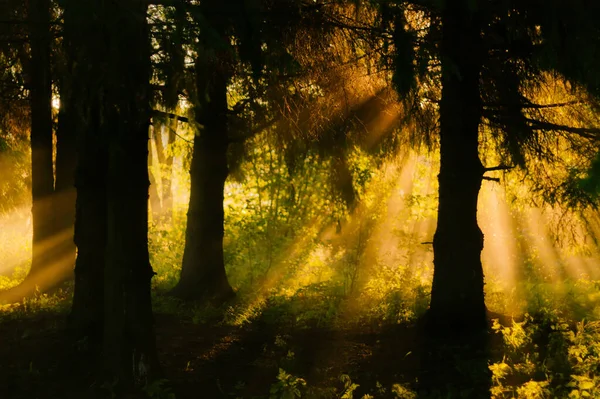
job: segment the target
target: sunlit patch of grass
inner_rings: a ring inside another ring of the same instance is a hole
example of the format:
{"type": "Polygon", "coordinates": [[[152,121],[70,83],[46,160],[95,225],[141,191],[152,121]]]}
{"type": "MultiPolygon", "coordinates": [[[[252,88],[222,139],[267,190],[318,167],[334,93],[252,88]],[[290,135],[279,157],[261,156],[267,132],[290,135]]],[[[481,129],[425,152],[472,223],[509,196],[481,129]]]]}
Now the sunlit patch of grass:
{"type": "Polygon", "coordinates": [[[16,286],[24,280],[29,270],[30,266],[29,264],[24,264],[26,265],[17,266],[13,271],[11,275],[7,276],[0,276],[0,291],[6,290],[16,286]]]}
{"type": "Polygon", "coordinates": [[[68,286],[63,289],[59,289],[58,291],[51,294],[37,294],[30,298],[26,298],[21,302],[3,305],[0,304],[0,322],[4,320],[34,317],[39,315],[60,314],[66,314],[70,311],[72,295],[72,287],[68,286]]]}
{"type": "MultiPolygon", "coordinates": [[[[243,182],[228,182],[226,193],[225,257],[228,277],[238,294],[236,301],[222,308],[193,307],[184,311],[180,303],[157,296],[154,302],[158,309],[182,314],[199,323],[221,323],[239,326],[259,320],[296,326],[335,325],[366,323],[375,326],[413,321],[427,310],[433,268],[431,243],[435,224],[438,157],[409,154],[379,166],[372,165],[358,149],[348,159],[357,177],[364,180],[357,188],[361,201],[351,214],[345,215],[335,208],[332,216],[323,210],[340,205],[328,200],[327,165],[312,169],[318,158],[309,158],[296,176],[289,176],[285,170],[282,157],[261,137],[254,156],[244,167],[246,178],[243,182]],[[289,199],[292,183],[295,191],[294,202],[289,199]]],[[[481,191],[478,218],[485,236],[485,245],[482,257],[486,279],[486,304],[491,311],[520,317],[524,314],[556,309],[564,318],[600,318],[599,291],[594,272],[598,251],[593,239],[581,245],[560,246],[556,242],[552,221],[557,215],[550,210],[536,209],[513,199],[514,193],[525,189],[513,182],[505,186],[486,182],[481,191]]],[[[153,268],[158,273],[153,282],[156,293],[164,292],[174,285],[179,277],[185,239],[185,213],[181,212],[174,217],[172,225],[151,227],[150,244],[153,268]]]]}
{"type": "Polygon", "coordinates": [[[411,322],[423,314],[429,305],[430,287],[422,284],[421,280],[412,275],[409,267],[399,267],[380,266],[366,285],[359,299],[364,310],[363,314],[371,323],[384,324],[398,324],[404,322],[411,322]]]}
{"type": "Polygon", "coordinates": [[[185,241],[186,215],[182,209],[174,212],[171,224],[151,224],[149,227],[149,249],[151,265],[157,274],[152,281],[153,288],[161,292],[165,292],[174,287],[178,280],[181,269],[181,263],[183,256],[185,241]]]}

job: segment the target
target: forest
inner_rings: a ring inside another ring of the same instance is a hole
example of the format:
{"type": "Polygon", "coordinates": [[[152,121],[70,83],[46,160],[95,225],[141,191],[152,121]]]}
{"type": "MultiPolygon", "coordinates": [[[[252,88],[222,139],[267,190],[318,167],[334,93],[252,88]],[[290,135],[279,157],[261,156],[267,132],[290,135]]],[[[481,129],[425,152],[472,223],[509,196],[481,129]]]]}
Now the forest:
{"type": "Polygon", "coordinates": [[[600,398],[600,2],[593,0],[1,0],[0,5],[0,399],[200,398],[300,399],[600,398]]]}

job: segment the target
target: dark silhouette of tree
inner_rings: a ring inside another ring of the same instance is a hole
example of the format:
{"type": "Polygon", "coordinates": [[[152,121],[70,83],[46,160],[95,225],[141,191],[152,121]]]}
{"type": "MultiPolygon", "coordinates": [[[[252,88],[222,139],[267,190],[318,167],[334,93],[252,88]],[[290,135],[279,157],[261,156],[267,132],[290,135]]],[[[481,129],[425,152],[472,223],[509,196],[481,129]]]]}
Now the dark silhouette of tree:
{"type": "Polygon", "coordinates": [[[105,368],[109,374],[116,377],[126,386],[142,386],[158,375],[158,361],[156,352],[150,289],[150,283],[154,273],[149,261],[148,244],[148,187],[147,149],[148,131],[151,116],[150,101],[150,42],[147,18],[147,5],[137,1],[104,3],[102,11],[106,36],[110,45],[105,63],[109,79],[104,85],[103,107],[105,111],[102,133],[107,140],[108,154],[107,195],[107,225],[106,260],[104,278],[104,330],[103,355],[105,368]]]}
{"type": "Polygon", "coordinates": [[[65,39],[74,83],[72,96],[77,99],[78,118],[76,122],[78,141],[76,242],[78,247],[75,293],[70,321],[76,337],[88,337],[93,345],[101,344],[101,356],[105,380],[118,380],[118,389],[127,390],[143,386],[158,375],[159,369],[154,339],[153,319],[150,292],[150,281],[154,273],[149,262],[147,229],[148,225],[148,196],[149,180],[147,164],[148,130],[151,116],[150,99],[150,48],[146,5],[135,1],[114,3],[69,1],[65,3],[65,39]]]}
{"type": "Polygon", "coordinates": [[[69,118],[67,95],[61,107],[58,118],[59,122],[55,130],[53,126],[52,103],[52,87],[55,83],[61,93],[69,83],[59,65],[62,61],[60,55],[51,58],[51,50],[55,43],[56,29],[51,27],[51,19],[54,15],[50,2],[34,3],[28,5],[29,52],[25,42],[18,42],[15,46],[24,75],[23,88],[28,87],[31,113],[32,179],[32,214],[33,236],[31,269],[25,280],[19,285],[0,294],[2,301],[15,302],[32,295],[38,290],[44,292],[51,290],[72,277],[75,255],[75,247],[73,239],[75,193],[74,184],[75,154],[75,137],[69,118]],[[53,160],[53,131],[56,136],[56,161],[53,160]]]}
{"type": "Polygon", "coordinates": [[[78,1],[67,1],[64,5],[63,20],[64,24],[63,50],[67,60],[66,65],[69,78],[64,100],[70,112],[70,120],[77,139],[77,162],[75,180],[76,191],[75,224],[74,241],[77,247],[77,256],[75,270],[75,282],[72,308],[69,318],[69,326],[75,339],[89,338],[91,349],[99,351],[102,345],[105,252],[107,237],[107,175],[108,153],[106,140],[103,136],[101,100],[98,95],[102,89],[101,74],[106,50],[103,42],[101,21],[94,18],[96,4],[92,6],[78,1]]]}
{"type": "MultiPolygon", "coordinates": [[[[523,2],[457,1],[451,2],[421,1],[405,2],[382,1],[378,2],[345,2],[365,8],[372,4],[378,8],[377,20],[332,16],[329,23],[363,40],[370,48],[381,52],[380,70],[386,71],[415,132],[412,144],[424,143],[440,149],[438,226],[434,238],[434,277],[429,318],[434,331],[471,330],[486,326],[484,279],[480,257],[484,237],[477,223],[477,200],[482,181],[500,179],[485,176],[486,172],[505,171],[516,166],[528,171],[541,192],[551,188],[547,179],[539,179],[544,163],[561,161],[550,138],[555,134],[572,143],[572,149],[584,159],[590,157],[590,143],[597,138],[597,129],[588,125],[590,121],[581,116],[577,122],[588,123],[586,128],[569,127],[552,121],[553,111],[573,104],[546,105],[534,103],[530,98],[534,89],[544,84],[544,72],[560,73],[568,79],[581,82],[581,76],[587,75],[586,87],[598,87],[594,75],[583,71],[581,65],[593,65],[593,45],[587,46],[577,39],[587,35],[597,37],[589,22],[578,26],[576,21],[593,5],[584,1],[577,3],[573,10],[566,2],[558,1],[546,6],[538,2],[523,2]],[[482,139],[493,147],[501,161],[499,165],[487,166],[478,149],[482,139]],[[439,124],[433,130],[430,121],[438,113],[439,124]],[[439,135],[430,135],[436,129],[439,135]],[[568,59],[580,60],[572,63],[568,59]]],[[[556,192],[548,190],[547,199],[557,198],[556,192]]]]}
{"type": "Polygon", "coordinates": [[[51,98],[52,100],[50,53],[50,4],[49,0],[32,1],[28,10],[30,27],[31,57],[27,69],[31,75],[31,136],[32,158],[32,199],[33,249],[30,276],[41,272],[52,259],[48,257],[52,253],[45,248],[52,238],[54,231],[52,224],[52,197],[54,189],[51,98]]]}
{"type": "Polygon", "coordinates": [[[232,73],[227,43],[231,38],[228,33],[228,12],[224,5],[209,1],[201,5],[200,13],[210,24],[207,28],[211,34],[201,35],[200,53],[195,63],[196,105],[194,110],[196,121],[201,127],[194,140],[190,173],[191,181],[190,201],[188,211],[185,247],[180,280],[171,293],[180,298],[190,299],[211,300],[221,302],[231,297],[234,293],[227,279],[223,255],[224,217],[224,185],[229,173],[227,156],[229,141],[227,89],[232,73]]]}
{"type": "Polygon", "coordinates": [[[480,256],[483,246],[483,235],[477,223],[477,200],[485,170],[479,157],[479,126],[481,118],[481,105],[479,81],[482,64],[481,22],[477,11],[471,11],[465,2],[458,1],[448,5],[441,11],[442,37],[440,45],[440,58],[442,62],[442,90],[440,104],[440,145],[441,161],[439,177],[439,199],[437,227],[433,242],[435,267],[429,316],[436,323],[449,323],[460,325],[485,325],[486,310],[484,301],[483,272],[480,256]]]}

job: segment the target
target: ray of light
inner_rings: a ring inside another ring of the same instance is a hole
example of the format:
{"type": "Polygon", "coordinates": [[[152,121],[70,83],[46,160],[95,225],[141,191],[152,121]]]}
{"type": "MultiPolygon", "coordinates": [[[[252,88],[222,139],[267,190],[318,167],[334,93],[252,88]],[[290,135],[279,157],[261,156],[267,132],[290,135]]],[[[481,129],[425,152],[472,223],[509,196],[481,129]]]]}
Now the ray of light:
{"type": "MultiPolygon", "coordinates": [[[[425,207],[425,209],[421,209],[412,222],[412,229],[407,230],[410,239],[409,250],[407,254],[407,262],[412,272],[421,282],[421,284],[430,284],[432,277],[433,253],[432,248],[433,235],[435,231],[437,222],[436,213],[430,208],[425,207]]],[[[425,170],[419,171],[415,169],[413,180],[419,182],[415,194],[425,199],[423,200],[435,209],[438,202],[431,199],[435,194],[436,187],[434,183],[434,168],[426,157],[421,155],[417,158],[420,164],[430,166],[425,170]]]]}
{"type": "MultiPolygon", "coordinates": [[[[386,204],[385,214],[382,221],[377,227],[372,237],[369,242],[369,247],[366,251],[376,251],[373,257],[386,264],[399,264],[405,261],[405,255],[400,241],[401,239],[398,234],[398,230],[403,222],[406,201],[405,196],[412,194],[413,178],[415,167],[415,156],[409,155],[403,165],[386,204]]],[[[394,171],[391,173],[398,173],[394,171]]]]}
{"type": "Polygon", "coordinates": [[[62,281],[73,273],[74,263],[74,258],[69,245],[73,238],[73,229],[66,228],[38,244],[38,253],[40,257],[44,262],[45,267],[34,274],[28,274],[23,281],[11,280],[9,286],[3,287],[4,291],[0,291],[0,303],[9,303],[21,301],[25,297],[29,295],[37,289],[42,292],[55,286],[55,284],[62,281]]]}
{"type": "Polygon", "coordinates": [[[0,275],[10,275],[17,267],[29,262],[31,258],[31,237],[32,233],[31,218],[31,208],[23,207],[15,210],[9,214],[0,218],[0,275]]]}
{"type": "Polygon", "coordinates": [[[492,187],[484,190],[480,198],[480,211],[478,216],[485,239],[484,248],[482,252],[482,260],[486,269],[486,275],[493,274],[500,282],[503,288],[509,289],[515,286],[517,278],[517,272],[518,252],[517,243],[514,238],[514,228],[512,224],[512,218],[504,194],[499,187],[492,187]]]}
{"type": "Polygon", "coordinates": [[[530,208],[526,210],[525,225],[527,228],[527,236],[529,239],[529,248],[531,249],[532,261],[543,278],[553,283],[557,283],[563,280],[564,274],[561,258],[556,248],[555,243],[548,231],[548,222],[547,217],[541,209],[537,208],[530,208]]]}

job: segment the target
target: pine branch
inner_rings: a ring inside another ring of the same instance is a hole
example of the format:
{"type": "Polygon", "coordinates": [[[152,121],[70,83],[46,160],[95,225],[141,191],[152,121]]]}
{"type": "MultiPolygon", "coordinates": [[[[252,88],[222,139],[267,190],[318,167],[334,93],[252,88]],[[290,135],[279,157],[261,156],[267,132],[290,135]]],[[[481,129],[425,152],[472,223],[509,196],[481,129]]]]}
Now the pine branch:
{"type": "Polygon", "coordinates": [[[564,102],[560,103],[544,104],[526,103],[522,104],[513,104],[491,103],[484,103],[483,106],[490,108],[506,108],[517,107],[520,109],[540,109],[557,108],[567,106],[582,104],[585,102],[577,99],[572,101],[564,102]]]}
{"type": "Polygon", "coordinates": [[[525,118],[525,121],[530,124],[531,128],[536,130],[559,131],[575,134],[585,138],[592,139],[600,139],[600,128],[580,128],[547,122],[534,120],[529,118],[525,118]]]}
{"type": "MultiPolygon", "coordinates": [[[[523,118],[522,121],[528,124],[531,129],[549,131],[558,131],[575,134],[587,139],[596,140],[600,139],[600,128],[581,128],[564,125],[543,121],[536,120],[529,118],[523,118]]],[[[484,111],[483,116],[493,123],[502,126],[507,127],[503,121],[491,111],[484,111]]]]}

